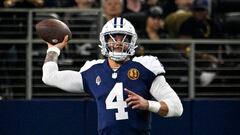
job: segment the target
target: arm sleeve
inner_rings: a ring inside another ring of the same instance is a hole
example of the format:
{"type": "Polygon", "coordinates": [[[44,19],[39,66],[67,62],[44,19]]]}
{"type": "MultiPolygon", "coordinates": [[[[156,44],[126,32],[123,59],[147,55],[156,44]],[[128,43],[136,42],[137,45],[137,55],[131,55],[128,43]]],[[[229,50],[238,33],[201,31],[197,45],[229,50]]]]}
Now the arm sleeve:
{"type": "Polygon", "coordinates": [[[151,95],[158,101],[162,101],[166,103],[168,107],[168,114],[164,117],[168,117],[181,116],[183,112],[183,107],[181,102],[179,98],[176,93],[166,81],[164,76],[158,76],[153,82],[150,91],[151,95]]]}
{"type": "Polygon", "coordinates": [[[69,92],[75,92],[77,93],[84,92],[83,90],[83,86],[82,77],[80,73],[81,72],[72,71],[68,70],[60,71],[59,72],[57,63],[53,62],[47,62],[43,65],[42,70],[43,72],[42,81],[47,85],[53,86],[69,92]]]}

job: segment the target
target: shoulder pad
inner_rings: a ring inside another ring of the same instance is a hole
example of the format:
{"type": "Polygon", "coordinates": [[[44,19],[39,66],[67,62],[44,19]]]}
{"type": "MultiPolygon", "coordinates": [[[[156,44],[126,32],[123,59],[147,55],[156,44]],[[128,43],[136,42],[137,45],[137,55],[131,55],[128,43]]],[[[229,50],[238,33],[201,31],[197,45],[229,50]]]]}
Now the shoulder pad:
{"type": "Polygon", "coordinates": [[[157,57],[152,56],[148,55],[150,56],[146,56],[134,57],[132,61],[138,62],[140,63],[149,70],[153,72],[156,75],[160,74],[164,74],[165,72],[163,65],[161,64],[157,57]]]}
{"type": "Polygon", "coordinates": [[[92,66],[97,64],[105,62],[104,61],[104,59],[101,59],[97,60],[86,61],[86,63],[81,67],[80,72],[83,72],[87,70],[92,67],[92,66]]]}

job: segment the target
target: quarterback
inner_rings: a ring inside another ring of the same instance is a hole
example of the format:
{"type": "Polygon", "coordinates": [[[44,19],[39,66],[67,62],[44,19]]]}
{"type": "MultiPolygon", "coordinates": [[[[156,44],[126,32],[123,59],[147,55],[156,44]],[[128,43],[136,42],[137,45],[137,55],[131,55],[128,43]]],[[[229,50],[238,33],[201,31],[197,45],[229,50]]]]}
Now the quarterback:
{"type": "Polygon", "coordinates": [[[166,81],[164,75],[165,71],[164,68],[157,57],[151,56],[132,57],[135,52],[137,37],[134,26],[129,21],[124,18],[117,17],[112,19],[106,23],[103,27],[99,37],[101,44],[99,47],[101,48],[101,52],[107,59],[102,59],[87,61],[79,71],[75,71],[67,70],[59,71],[57,61],[61,49],[67,46],[68,37],[66,35],[63,42],[55,45],[54,46],[49,43],[47,53],[43,67],[43,74],[42,79],[45,84],[56,87],[69,92],[88,92],[95,100],[97,105],[98,115],[98,131],[99,135],[149,135],[150,131],[150,112],[157,113],[163,117],[168,117],[181,116],[183,112],[182,104],[176,93],[166,81]]]}

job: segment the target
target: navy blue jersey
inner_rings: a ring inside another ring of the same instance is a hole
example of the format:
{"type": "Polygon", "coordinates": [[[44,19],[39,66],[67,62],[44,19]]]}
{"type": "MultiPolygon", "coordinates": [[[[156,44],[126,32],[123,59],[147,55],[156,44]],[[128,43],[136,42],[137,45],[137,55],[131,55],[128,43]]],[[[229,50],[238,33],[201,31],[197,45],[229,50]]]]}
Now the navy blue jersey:
{"type": "Polygon", "coordinates": [[[124,87],[136,93],[146,99],[151,99],[151,95],[149,91],[152,83],[155,78],[160,74],[165,73],[163,66],[161,64],[156,57],[148,56],[142,57],[136,57],[124,63],[118,70],[114,71],[111,69],[108,63],[108,60],[99,60],[89,61],[82,67],[81,72],[83,80],[84,91],[88,93],[93,96],[96,101],[98,113],[98,130],[100,135],[121,135],[125,134],[134,135],[145,135],[149,134],[150,114],[148,111],[139,110],[128,107],[125,101],[127,97],[127,92],[124,91],[124,87]]]}

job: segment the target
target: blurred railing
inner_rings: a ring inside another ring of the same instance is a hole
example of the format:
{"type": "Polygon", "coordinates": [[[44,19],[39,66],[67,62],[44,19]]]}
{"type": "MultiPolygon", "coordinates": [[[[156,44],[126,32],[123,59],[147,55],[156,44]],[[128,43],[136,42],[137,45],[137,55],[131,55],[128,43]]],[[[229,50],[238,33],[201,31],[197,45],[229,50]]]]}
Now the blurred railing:
{"type": "MultiPolygon", "coordinates": [[[[55,88],[49,87],[42,83],[41,78],[42,74],[41,69],[46,52],[47,47],[43,41],[38,38],[34,27],[37,22],[45,18],[57,18],[67,23],[73,34],[73,39],[69,42],[69,47],[63,50],[59,60],[60,69],[70,69],[78,71],[86,60],[96,59],[100,57],[99,51],[97,46],[99,43],[98,38],[98,34],[101,28],[103,21],[101,10],[97,9],[86,10],[72,9],[32,9],[28,10],[22,9],[0,9],[0,73],[0,97],[8,99],[20,99],[24,98],[28,99],[37,98],[71,98],[88,97],[88,94],[78,94],[68,93],[55,88]]],[[[189,40],[167,39],[163,39],[159,41],[152,41],[139,39],[138,43],[145,48],[144,54],[149,55],[154,55],[158,57],[165,67],[167,80],[177,93],[182,97],[188,98],[209,97],[240,97],[240,64],[240,49],[240,40],[229,40],[225,39],[209,40],[189,40]],[[206,54],[210,56],[214,56],[214,58],[203,58],[206,54]],[[213,60],[216,58],[217,62],[213,60]]],[[[142,54],[141,49],[137,53],[142,54]]]]}

